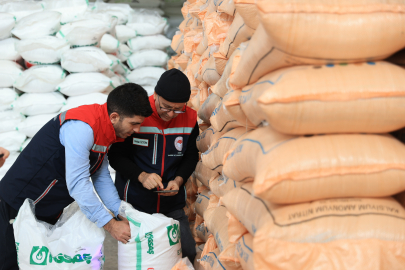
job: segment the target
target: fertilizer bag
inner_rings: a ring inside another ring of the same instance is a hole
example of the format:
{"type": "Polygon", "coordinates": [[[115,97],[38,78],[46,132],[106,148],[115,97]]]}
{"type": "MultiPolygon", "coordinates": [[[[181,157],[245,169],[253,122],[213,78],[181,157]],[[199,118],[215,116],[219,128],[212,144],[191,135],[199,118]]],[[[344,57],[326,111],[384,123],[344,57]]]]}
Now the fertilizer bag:
{"type": "Polygon", "coordinates": [[[163,270],[171,269],[181,259],[182,253],[181,251],[179,222],[160,214],[155,214],[151,215],[136,210],[128,203],[122,202],[120,208],[119,213],[128,219],[131,229],[131,240],[126,244],[118,243],[118,270],[146,269],[163,270]]]}
{"type": "Polygon", "coordinates": [[[48,270],[68,269],[75,270],[88,270],[103,269],[104,262],[103,245],[105,234],[103,229],[99,228],[86,217],[81,211],[76,201],[67,207],[55,225],[51,225],[42,221],[38,221],[35,216],[35,206],[32,200],[26,199],[19,212],[13,225],[19,266],[21,270],[29,269],[48,270]]]}

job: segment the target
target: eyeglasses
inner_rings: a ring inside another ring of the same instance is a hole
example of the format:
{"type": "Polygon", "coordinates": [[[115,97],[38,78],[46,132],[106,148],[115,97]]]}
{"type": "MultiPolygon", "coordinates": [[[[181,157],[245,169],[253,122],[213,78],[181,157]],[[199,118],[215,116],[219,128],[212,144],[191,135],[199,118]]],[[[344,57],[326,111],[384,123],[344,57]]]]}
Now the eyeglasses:
{"type": "Polygon", "coordinates": [[[158,100],[159,106],[161,111],[168,112],[172,111],[177,114],[181,114],[186,112],[186,108],[184,111],[175,110],[166,108],[161,106],[159,98],[159,97],[158,95],[158,100]]]}

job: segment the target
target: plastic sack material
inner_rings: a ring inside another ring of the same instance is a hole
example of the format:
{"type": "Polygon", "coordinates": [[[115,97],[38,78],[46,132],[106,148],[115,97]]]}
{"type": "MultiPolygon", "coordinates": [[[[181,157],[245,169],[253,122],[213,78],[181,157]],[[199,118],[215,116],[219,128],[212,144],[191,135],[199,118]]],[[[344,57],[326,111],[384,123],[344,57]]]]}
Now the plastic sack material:
{"type": "Polygon", "coordinates": [[[129,17],[126,26],[136,31],[137,35],[147,36],[160,34],[164,32],[163,31],[167,23],[165,19],[160,16],[157,12],[144,9],[145,10],[136,11],[129,17]]]}
{"type": "Polygon", "coordinates": [[[137,36],[137,34],[135,30],[125,25],[117,25],[115,28],[115,37],[122,43],[126,42],[131,39],[137,36]]]}
{"type": "Polygon", "coordinates": [[[233,190],[238,187],[242,186],[243,183],[234,181],[234,180],[228,178],[224,175],[218,175],[210,180],[209,186],[211,191],[218,197],[222,197],[232,190],[233,190]]]}
{"type": "Polygon", "coordinates": [[[6,38],[8,39],[0,40],[0,51],[2,52],[0,55],[0,60],[6,60],[17,61],[22,58],[21,57],[20,55],[16,50],[15,46],[19,41],[20,40],[13,38],[6,38]]]}
{"type": "Polygon", "coordinates": [[[202,191],[197,197],[197,199],[195,203],[195,212],[202,217],[204,216],[204,212],[205,212],[208,206],[210,198],[211,193],[208,188],[207,190],[202,191]]]}
{"type": "Polygon", "coordinates": [[[93,93],[98,92],[103,92],[109,87],[111,83],[111,79],[104,75],[100,73],[94,72],[90,72],[86,73],[77,73],[68,75],[65,80],[57,86],[57,90],[64,94],[68,96],[75,96],[93,93]]]}
{"type": "Polygon", "coordinates": [[[255,30],[258,26],[260,22],[260,19],[258,9],[256,5],[256,1],[254,0],[234,0],[234,3],[236,11],[242,17],[245,24],[249,27],[255,30]]]}
{"type": "Polygon", "coordinates": [[[52,36],[47,36],[45,37],[22,40],[16,43],[16,49],[23,59],[28,62],[35,65],[52,64],[59,63],[62,55],[65,51],[69,50],[69,45],[66,40],[57,38],[52,36]]]}
{"type": "Polygon", "coordinates": [[[128,46],[129,46],[131,50],[136,51],[147,49],[156,49],[163,50],[170,46],[171,42],[170,39],[169,39],[162,35],[154,35],[152,36],[140,36],[133,38],[131,38],[128,42],[128,46]]]}
{"type": "Polygon", "coordinates": [[[239,240],[236,245],[236,250],[239,261],[243,270],[255,270],[254,264],[253,251],[253,237],[250,233],[243,235],[239,240]]]}
{"type": "Polygon", "coordinates": [[[171,48],[178,54],[182,54],[181,53],[184,49],[184,36],[179,30],[176,34],[176,35],[173,36],[171,44],[171,48]]]}
{"type": "Polygon", "coordinates": [[[58,92],[53,92],[51,93],[28,93],[21,95],[19,99],[15,101],[13,106],[15,110],[25,115],[32,116],[36,115],[45,114],[55,113],[59,112],[63,105],[67,102],[63,95],[58,92]]]}
{"type": "Polygon", "coordinates": [[[26,119],[17,125],[17,130],[21,133],[30,138],[34,137],[37,132],[48,122],[54,117],[58,114],[42,114],[44,115],[39,115],[27,117],[26,119]]]}
{"type": "Polygon", "coordinates": [[[134,53],[128,58],[127,63],[131,69],[135,69],[146,66],[165,66],[169,58],[167,54],[164,52],[160,50],[142,50],[134,53]]]}
{"type": "Polygon", "coordinates": [[[11,30],[14,28],[15,24],[15,19],[14,15],[7,13],[3,12],[2,13],[0,9],[0,40],[5,39],[11,36],[11,30]]]}
{"type": "Polygon", "coordinates": [[[207,151],[201,154],[201,159],[204,165],[211,170],[215,171],[222,174],[223,164],[223,158],[227,151],[232,148],[236,141],[249,131],[249,130],[244,127],[239,127],[229,131],[219,138],[217,142],[210,147],[207,151]]]}
{"type": "Polygon", "coordinates": [[[176,264],[171,270],[194,270],[193,264],[191,263],[187,257],[180,259],[176,264]]]}
{"type": "Polygon", "coordinates": [[[273,128],[283,133],[294,134],[359,133],[381,133],[390,132],[405,127],[405,119],[396,116],[405,114],[405,110],[402,106],[405,102],[405,70],[393,64],[381,61],[382,62],[369,62],[360,64],[313,66],[304,66],[287,68],[280,74],[262,79],[250,90],[255,92],[257,88],[267,88],[257,101],[265,118],[273,128]],[[334,83],[339,80],[339,84],[334,83]]]}
{"type": "Polygon", "coordinates": [[[10,110],[12,107],[12,103],[19,97],[16,91],[12,89],[8,88],[0,88],[0,112],[7,110],[10,110]]]}
{"type": "Polygon", "coordinates": [[[201,258],[200,263],[203,264],[205,270],[215,270],[219,269],[226,270],[241,270],[243,269],[239,266],[241,265],[235,267],[231,266],[224,265],[219,259],[220,252],[218,248],[214,250],[205,255],[201,258]]]}
{"type": "Polygon", "coordinates": [[[45,1],[45,10],[51,10],[56,11],[61,13],[61,18],[60,22],[62,26],[63,25],[74,20],[79,16],[82,14],[84,14],[88,6],[88,1],[84,0],[71,0],[67,1],[63,0],[43,0],[44,3],[45,1]]]}
{"type": "Polygon", "coordinates": [[[126,78],[131,82],[141,85],[151,85],[155,86],[160,78],[161,76],[165,71],[163,68],[157,67],[141,67],[132,71],[126,78]]]}
{"type": "Polygon", "coordinates": [[[74,108],[84,105],[98,104],[102,105],[102,104],[106,103],[107,99],[108,96],[106,94],[98,93],[90,93],[92,94],[88,94],[77,96],[68,97],[66,103],[67,104],[63,106],[60,111],[63,112],[68,110],[74,108]]]}
{"type": "Polygon", "coordinates": [[[118,270],[135,269],[145,269],[152,268],[158,270],[163,270],[170,269],[175,266],[177,262],[181,259],[182,253],[180,243],[180,235],[179,222],[160,214],[155,214],[151,215],[136,210],[128,203],[122,202],[119,210],[120,214],[128,219],[131,229],[131,240],[126,244],[118,243],[118,270]]]}
{"type": "Polygon", "coordinates": [[[12,87],[15,80],[22,74],[23,68],[18,64],[12,61],[6,60],[0,60],[0,88],[7,87],[12,87]]]}
{"type": "Polygon", "coordinates": [[[128,20],[129,17],[133,11],[133,10],[129,4],[111,3],[105,3],[102,1],[96,1],[94,5],[95,9],[93,10],[96,12],[110,14],[108,15],[114,16],[118,18],[118,22],[117,22],[119,25],[126,24],[128,20]]]}
{"type": "Polygon", "coordinates": [[[3,132],[5,133],[0,133],[0,139],[2,147],[6,149],[11,152],[15,152],[20,150],[21,146],[25,140],[26,139],[26,135],[25,135],[21,132],[17,131],[13,130],[15,131],[3,132]]]}
{"type": "MultiPolygon", "coordinates": [[[[83,14],[82,14],[75,19],[72,23],[85,20],[95,20],[100,22],[98,23],[104,23],[106,27],[107,31],[105,32],[114,35],[116,26],[118,21],[118,18],[106,13],[101,12],[87,11],[83,14]]],[[[80,47],[84,45],[76,44],[78,45],[71,45],[74,47],[80,47]]],[[[78,32],[78,29],[73,30],[78,32]]],[[[93,45],[91,46],[95,46],[97,45],[93,45]]]]}
{"type": "Polygon", "coordinates": [[[104,34],[101,39],[100,42],[100,47],[104,52],[109,53],[113,53],[117,51],[119,47],[120,43],[118,40],[111,35],[109,34],[104,34]]]}
{"type": "Polygon", "coordinates": [[[40,12],[34,13],[23,18],[18,21],[11,33],[20,39],[29,39],[42,37],[51,35],[55,35],[59,30],[61,25],[60,26],[61,13],[54,11],[42,11],[40,12]]]}
{"type": "Polygon", "coordinates": [[[14,83],[14,87],[24,92],[31,93],[49,93],[55,91],[56,87],[59,83],[63,82],[66,77],[66,72],[58,65],[41,65],[37,66],[34,66],[26,70],[18,77],[14,83]]]}
{"type": "Polygon", "coordinates": [[[23,18],[30,15],[34,13],[43,11],[44,7],[42,1],[3,1],[0,7],[0,12],[4,12],[12,14],[15,18],[13,19],[17,22],[23,18]]]}
{"type": "Polygon", "coordinates": [[[85,47],[81,48],[77,48],[68,50],[63,53],[61,60],[61,66],[65,69],[70,72],[100,72],[104,71],[113,65],[111,59],[107,56],[105,52],[98,48],[94,47],[85,47]]]}
{"type": "Polygon", "coordinates": [[[209,187],[209,182],[212,178],[217,176],[219,174],[216,172],[211,170],[203,164],[202,160],[200,160],[197,164],[195,169],[195,173],[196,179],[198,179],[201,183],[207,187],[209,187]]]}
{"type": "Polygon", "coordinates": [[[104,263],[104,244],[105,234],[103,229],[99,228],[84,215],[76,202],[73,203],[67,207],[55,225],[51,225],[45,222],[37,220],[35,216],[35,206],[32,200],[26,199],[20,209],[13,225],[19,266],[21,270],[31,269],[35,268],[47,270],[63,269],[82,270],[86,270],[103,269],[104,263]]]}
{"type": "Polygon", "coordinates": [[[198,111],[198,117],[202,120],[207,123],[211,123],[209,121],[211,115],[215,108],[217,104],[221,99],[219,96],[214,93],[213,93],[208,96],[208,97],[204,102],[198,111]]]}
{"type": "Polygon", "coordinates": [[[217,131],[212,127],[210,127],[200,134],[197,138],[197,147],[199,150],[202,153],[206,151],[226,132],[224,131],[220,131],[222,132],[217,131]]]}

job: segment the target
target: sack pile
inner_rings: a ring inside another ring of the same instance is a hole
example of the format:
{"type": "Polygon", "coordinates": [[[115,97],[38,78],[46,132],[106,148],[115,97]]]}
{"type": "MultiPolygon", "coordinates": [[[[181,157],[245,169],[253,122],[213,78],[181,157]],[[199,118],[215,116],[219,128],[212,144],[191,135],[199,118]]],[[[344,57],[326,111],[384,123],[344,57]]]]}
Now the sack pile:
{"type": "Polygon", "coordinates": [[[127,4],[109,4],[98,1],[92,4],[85,0],[64,1],[60,0],[52,0],[35,1],[3,1],[0,5],[0,97],[0,145],[12,152],[21,151],[42,126],[59,113],[78,106],[97,103],[102,104],[106,102],[108,93],[118,86],[127,82],[133,82],[141,85],[152,95],[157,81],[165,69],[168,57],[164,50],[170,45],[170,41],[163,34],[168,22],[156,10],[133,9],[127,4]]]}
{"type": "Polygon", "coordinates": [[[189,1],[184,4],[182,11],[185,18],[172,42],[172,47],[178,54],[169,61],[169,67],[180,69],[187,75],[193,88],[190,104],[198,113],[201,132],[196,144],[201,153],[201,160],[196,167],[195,176],[207,188],[198,195],[195,205],[196,213],[195,224],[200,224],[200,239],[206,242],[198,265],[206,269],[400,269],[405,267],[405,215],[403,195],[391,197],[405,191],[405,145],[387,133],[404,128],[405,70],[399,66],[405,41],[402,37],[405,18],[405,4],[401,2],[359,0],[354,2],[319,1],[315,3],[308,1],[238,0],[218,2],[210,1],[189,1]]]}

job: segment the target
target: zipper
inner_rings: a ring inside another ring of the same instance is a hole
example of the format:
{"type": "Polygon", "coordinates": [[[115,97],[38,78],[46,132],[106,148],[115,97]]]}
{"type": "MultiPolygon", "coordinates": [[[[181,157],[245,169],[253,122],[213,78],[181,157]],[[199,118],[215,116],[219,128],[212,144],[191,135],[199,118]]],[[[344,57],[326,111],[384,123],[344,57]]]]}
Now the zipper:
{"type": "Polygon", "coordinates": [[[124,189],[124,201],[128,202],[127,201],[127,197],[128,187],[130,182],[130,178],[129,181],[128,179],[124,189]]]}
{"type": "Polygon", "coordinates": [[[158,136],[156,133],[154,136],[154,144],[153,153],[152,164],[155,165],[156,165],[157,155],[157,150],[158,136]]]}
{"type": "MultiPolygon", "coordinates": [[[[164,133],[164,129],[162,129],[163,139],[163,146],[162,161],[161,174],[161,178],[163,178],[164,168],[165,153],[166,141],[165,135],[164,133]]],[[[157,213],[159,213],[160,209],[160,196],[162,195],[158,194],[157,209],[157,213]]],[[[158,189],[159,191],[159,188],[158,189]]]]}
{"type": "Polygon", "coordinates": [[[34,205],[35,205],[40,201],[48,194],[51,189],[51,188],[59,181],[55,179],[55,181],[54,179],[51,183],[41,195],[34,201],[34,205]]]}

